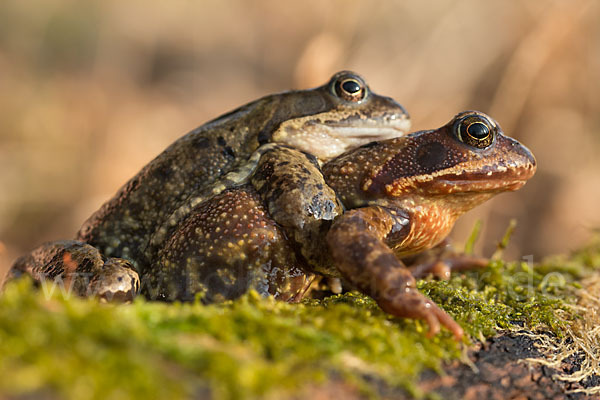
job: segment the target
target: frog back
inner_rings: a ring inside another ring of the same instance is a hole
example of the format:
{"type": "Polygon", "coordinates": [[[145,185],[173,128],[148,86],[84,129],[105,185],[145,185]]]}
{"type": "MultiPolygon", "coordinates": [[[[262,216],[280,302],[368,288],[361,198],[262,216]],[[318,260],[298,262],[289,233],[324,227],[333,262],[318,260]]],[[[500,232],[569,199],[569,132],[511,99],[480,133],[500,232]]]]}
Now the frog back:
{"type": "Polygon", "coordinates": [[[239,166],[259,147],[259,136],[271,116],[264,111],[271,108],[266,105],[278,100],[271,98],[263,98],[198,127],[173,143],[131,179],[107,202],[86,221],[78,233],[77,238],[95,246],[106,256],[122,257],[132,260],[138,268],[143,263],[146,257],[144,253],[150,237],[158,225],[165,220],[193,194],[212,184],[223,175],[239,166]]]}

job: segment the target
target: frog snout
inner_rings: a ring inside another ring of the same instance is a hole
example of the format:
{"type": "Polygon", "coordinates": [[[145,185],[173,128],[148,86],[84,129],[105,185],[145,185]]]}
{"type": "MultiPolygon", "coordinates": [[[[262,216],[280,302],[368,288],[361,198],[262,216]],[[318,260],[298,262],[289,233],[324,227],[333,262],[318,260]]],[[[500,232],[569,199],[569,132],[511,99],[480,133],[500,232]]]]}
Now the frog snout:
{"type": "Polygon", "coordinates": [[[523,178],[528,179],[533,176],[536,170],[537,166],[537,162],[535,157],[531,151],[525,146],[516,140],[511,138],[506,137],[510,141],[511,147],[511,151],[514,155],[510,158],[516,163],[516,168],[523,176],[523,178]]]}
{"type": "Polygon", "coordinates": [[[520,155],[524,158],[525,162],[524,162],[528,167],[534,171],[536,171],[535,170],[537,166],[537,162],[535,157],[531,151],[525,146],[520,144],[520,152],[519,150],[520,155]]]}

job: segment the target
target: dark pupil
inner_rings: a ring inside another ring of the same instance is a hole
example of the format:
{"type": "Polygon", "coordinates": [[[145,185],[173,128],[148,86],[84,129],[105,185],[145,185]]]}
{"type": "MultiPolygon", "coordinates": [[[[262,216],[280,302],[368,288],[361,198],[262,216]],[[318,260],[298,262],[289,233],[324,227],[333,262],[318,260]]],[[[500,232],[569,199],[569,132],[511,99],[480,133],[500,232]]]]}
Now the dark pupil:
{"type": "Polygon", "coordinates": [[[480,140],[484,139],[489,136],[489,131],[488,127],[484,124],[480,122],[476,122],[468,126],[467,131],[467,132],[470,136],[480,140]]]}
{"type": "Polygon", "coordinates": [[[354,94],[360,91],[361,87],[358,82],[357,82],[353,80],[347,80],[343,82],[341,86],[346,93],[354,94]]]}

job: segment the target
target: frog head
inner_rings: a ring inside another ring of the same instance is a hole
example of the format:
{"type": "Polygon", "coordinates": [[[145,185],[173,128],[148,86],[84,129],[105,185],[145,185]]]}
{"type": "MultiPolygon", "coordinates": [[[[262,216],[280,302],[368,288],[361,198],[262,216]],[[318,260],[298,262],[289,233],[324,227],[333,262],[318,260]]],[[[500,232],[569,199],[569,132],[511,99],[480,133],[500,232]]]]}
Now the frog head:
{"type": "Polygon", "coordinates": [[[485,114],[475,111],[467,111],[458,114],[448,123],[439,129],[417,132],[391,140],[371,143],[349,152],[330,162],[324,170],[330,185],[335,188],[347,207],[355,207],[375,202],[397,204],[404,208],[423,207],[433,205],[457,216],[488,199],[497,193],[519,189],[535,174],[536,160],[530,151],[517,141],[504,135],[498,123],[485,114]]]}
{"type": "Polygon", "coordinates": [[[402,136],[411,129],[409,115],[403,107],[391,98],[378,95],[372,91],[361,76],[351,71],[341,71],[332,76],[328,83],[314,89],[287,92],[272,98],[277,101],[269,128],[260,140],[283,143],[314,155],[324,162],[346,151],[369,142],[402,136]]]}
{"type": "Polygon", "coordinates": [[[484,201],[498,192],[518,190],[534,175],[536,168],[536,160],[530,151],[517,141],[504,135],[498,123],[485,114],[474,111],[467,111],[459,114],[443,127],[437,130],[416,133],[407,137],[401,151],[389,158],[372,176],[369,182],[365,182],[364,189],[370,192],[383,191],[387,197],[398,198],[408,195],[428,197],[435,199],[457,213],[461,213],[484,201]]]}

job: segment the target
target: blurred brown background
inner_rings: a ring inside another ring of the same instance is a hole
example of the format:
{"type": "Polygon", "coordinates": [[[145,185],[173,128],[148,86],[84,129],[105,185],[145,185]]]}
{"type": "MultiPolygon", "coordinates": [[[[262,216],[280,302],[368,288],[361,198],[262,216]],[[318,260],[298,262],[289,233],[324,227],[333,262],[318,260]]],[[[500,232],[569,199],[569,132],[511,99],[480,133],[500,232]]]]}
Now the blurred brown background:
{"type": "Polygon", "coordinates": [[[1,0],[0,13],[0,275],[19,254],[46,240],[72,237],[82,222],[126,181],[173,140],[207,120],[268,93],[323,84],[338,69],[353,69],[364,76],[374,91],[394,97],[412,113],[414,129],[438,128],[460,110],[476,109],[489,113],[500,122],[506,133],[526,143],[538,157],[538,175],[520,192],[502,195],[464,217],[454,231],[455,238],[462,243],[477,218],[483,219],[484,229],[478,251],[488,256],[512,216],[520,222],[508,253],[511,258],[531,253],[536,257],[563,252],[581,245],[600,222],[599,204],[600,174],[600,3],[593,0],[535,1],[348,1],[173,1],[167,2],[103,0],[1,0]]]}

